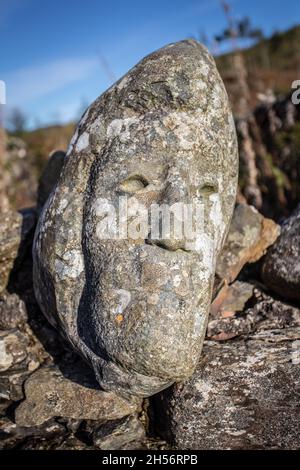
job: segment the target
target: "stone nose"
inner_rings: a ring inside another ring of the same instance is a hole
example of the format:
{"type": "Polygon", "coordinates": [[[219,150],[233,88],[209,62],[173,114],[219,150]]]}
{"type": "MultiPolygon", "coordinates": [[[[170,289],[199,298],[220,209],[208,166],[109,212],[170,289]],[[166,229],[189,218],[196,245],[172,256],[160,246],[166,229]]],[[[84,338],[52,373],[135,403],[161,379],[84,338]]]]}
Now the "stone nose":
{"type": "Polygon", "coordinates": [[[149,243],[153,244],[170,251],[183,250],[187,250],[187,232],[185,227],[187,208],[191,203],[188,181],[186,181],[176,175],[177,178],[167,182],[166,186],[161,193],[159,204],[159,209],[153,221],[151,216],[151,229],[149,235],[149,243]]]}

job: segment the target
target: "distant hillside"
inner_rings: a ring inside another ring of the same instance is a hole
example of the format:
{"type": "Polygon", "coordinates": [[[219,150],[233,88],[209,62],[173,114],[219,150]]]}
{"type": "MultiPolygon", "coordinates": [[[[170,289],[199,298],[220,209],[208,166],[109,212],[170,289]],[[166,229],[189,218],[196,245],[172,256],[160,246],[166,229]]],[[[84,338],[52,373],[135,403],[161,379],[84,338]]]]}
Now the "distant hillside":
{"type": "Polygon", "coordinates": [[[63,125],[55,125],[22,133],[21,138],[25,141],[29,155],[39,170],[43,168],[50,152],[56,149],[66,150],[75,128],[75,124],[73,123],[63,125]]]}
{"type": "MultiPolygon", "coordinates": [[[[260,42],[254,46],[240,52],[244,58],[248,77],[247,80],[250,91],[251,99],[251,104],[255,105],[257,101],[257,93],[265,93],[268,88],[273,90],[275,95],[286,94],[291,90],[291,85],[293,81],[300,78],[300,26],[296,26],[286,32],[276,33],[271,37],[260,42]]],[[[216,58],[217,65],[233,103],[235,98],[231,91],[234,80],[233,61],[234,53],[229,53],[216,58]]]]}

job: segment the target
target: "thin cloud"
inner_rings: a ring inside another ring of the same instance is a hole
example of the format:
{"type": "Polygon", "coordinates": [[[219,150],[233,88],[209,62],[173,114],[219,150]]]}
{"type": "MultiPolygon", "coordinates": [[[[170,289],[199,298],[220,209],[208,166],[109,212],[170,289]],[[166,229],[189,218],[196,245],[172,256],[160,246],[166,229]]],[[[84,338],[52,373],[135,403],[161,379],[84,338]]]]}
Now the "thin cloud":
{"type": "Polygon", "coordinates": [[[99,59],[95,57],[80,58],[66,58],[53,61],[49,63],[27,67],[16,71],[5,77],[7,92],[7,103],[12,106],[21,106],[45,96],[60,89],[73,82],[79,81],[88,77],[99,65],[99,59]]]}

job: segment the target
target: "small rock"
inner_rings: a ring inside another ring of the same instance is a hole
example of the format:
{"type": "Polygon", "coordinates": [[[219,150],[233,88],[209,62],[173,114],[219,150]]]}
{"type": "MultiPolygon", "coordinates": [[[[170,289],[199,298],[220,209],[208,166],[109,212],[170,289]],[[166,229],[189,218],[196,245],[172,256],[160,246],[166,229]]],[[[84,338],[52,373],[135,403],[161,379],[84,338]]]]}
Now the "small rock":
{"type": "MultiPolygon", "coordinates": [[[[228,316],[222,312],[222,302],[223,300],[226,308],[226,294],[219,299],[219,305],[214,305],[214,310],[209,322],[207,332],[207,338],[216,341],[224,341],[238,336],[247,335],[270,329],[275,330],[282,329],[287,332],[287,329],[300,326],[300,309],[274,299],[258,288],[246,283],[241,283],[240,289],[244,289],[245,299],[251,294],[251,305],[246,309],[242,308],[242,302],[238,301],[233,303],[242,310],[228,316]]],[[[233,287],[236,292],[237,281],[228,288],[229,292],[233,287]]]]}
{"type": "Polygon", "coordinates": [[[96,430],[93,437],[94,444],[99,448],[103,450],[113,450],[124,449],[124,446],[134,441],[137,446],[137,442],[143,440],[145,437],[145,428],[139,420],[137,416],[135,415],[125,417],[120,420],[112,421],[106,423],[96,430]]]}
{"type": "Polygon", "coordinates": [[[246,263],[253,263],[260,259],[265,253],[267,248],[274,243],[280,233],[280,229],[278,225],[270,219],[265,218],[252,206],[244,204],[238,204],[235,209],[225,244],[218,258],[216,270],[217,277],[229,284],[234,281],[241,270],[246,263]]]}
{"type": "Polygon", "coordinates": [[[31,240],[32,241],[36,218],[35,209],[27,209],[19,212],[8,211],[0,214],[0,294],[3,292],[7,285],[12,268],[20,265],[27,248],[30,246],[30,234],[32,235],[31,240]]]}
{"type": "Polygon", "coordinates": [[[67,436],[67,432],[64,426],[52,420],[40,426],[27,428],[18,426],[7,417],[2,417],[0,420],[0,449],[20,449],[24,450],[29,449],[43,450],[57,448],[67,436]]]}
{"type": "Polygon", "coordinates": [[[237,281],[232,284],[223,286],[213,301],[211,307],[211,317],[220,317],[225,318],[234,316],[235,313],[243,311],[245,305],[248,300],[252,297],[254,286],[248,283],[244,282],[237,281]]]}
{"type": "Polygon", "coordinates": [[[28,352],[29,340],[24,334],[17,330],[10,330],[6,331],[0,331],[0,371],[5,371],[20,364],[26,359],[28,352]]]}
{"type": "Polygon", "coordinates": [[[65,377],[57,367],[45,367],[40,369],[31,375],[25,384],[25,390],[26,400],[20,404],[16,411],[15,417],[17,425],[26,427],[39,425],[56,416],[78,419],[105,420],[112,420],[121,418],[134,412],[139,408],[140,402],[134,399],[127,400],[110,392],[105,392],[99,389],[93,379],[88,369],[72,367],[69,371],[69,375],[72,379],[65,377]]]}
{"type": "Polygon", "coordinates": [[[20,213],[9,211],[0,214],[0,295],[2,291],[3,292],[7,285],[11,269],[17,256],[21,238],[22,217],[20,213]]]}
{"type": "Polygon", "coordinates": [[[265,284],[272,290],[284,298],[294,302],[300,303],[300,204],[294,214],[283,224],[280,236],[274,245],[269,250],[265,258],[262,270],[262,277],[265,284]]]}
{"type": "Polygon", "coordinates": [[[27,319],[26,307],[23,301],[19,298],[17,294],[9,294],[4,292],[0,299],[0,329],[6,330],[15,328],[25,323],[27,319]]]}

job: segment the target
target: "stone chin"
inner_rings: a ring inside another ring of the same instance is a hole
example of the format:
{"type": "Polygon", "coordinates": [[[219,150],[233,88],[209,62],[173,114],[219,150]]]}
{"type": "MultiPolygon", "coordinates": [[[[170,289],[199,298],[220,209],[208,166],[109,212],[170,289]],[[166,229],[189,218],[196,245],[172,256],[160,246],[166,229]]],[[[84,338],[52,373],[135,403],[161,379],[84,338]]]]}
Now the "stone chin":
{"type": "Polygon", "coordinates": [[[210,304],[216,257],[220,249],[229,225],[235,200],[238,158],[235,129],[225,90],[213,60],[205,48],[194,41],[185,41],[164,47],[145,58],[91,105],[81,120],[71,141],[61,175],[41,214],[36,232],[33,251],[35,293],[42,310],[49,320],[93,368],[102,388],[125,394],[149,396],[177,381],[183,380],[192,374],[201,352],[210,304]],[[136,200],[148,207],[152,204],[167,205],[200,201],[204,207],[204,229],[192,243],[186,235],[179,240],[174,237],[157,240],[150,236],[138,239],[106,240],[99,237],[99,201],[107,200],[115,205],[121,195],[126,195],[132,208],[136,200]]]}

